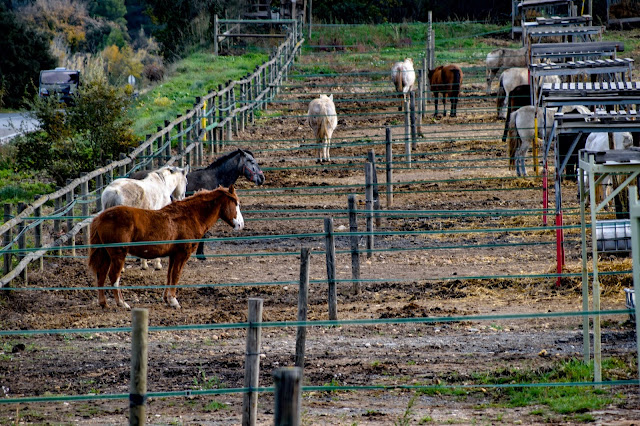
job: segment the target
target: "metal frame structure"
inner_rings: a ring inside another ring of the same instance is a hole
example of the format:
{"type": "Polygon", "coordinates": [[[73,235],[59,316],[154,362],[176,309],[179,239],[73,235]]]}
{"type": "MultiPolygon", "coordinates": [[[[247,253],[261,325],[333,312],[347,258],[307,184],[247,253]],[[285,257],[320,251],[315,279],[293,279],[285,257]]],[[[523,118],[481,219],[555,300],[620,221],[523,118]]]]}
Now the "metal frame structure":
{"type": "Polygon", "coordinates": [[[525,25],[523,32],[523,38],[529,45],[535,43],[542,43],[544,37],[563,37],[563,42],[571,42],[577,40],[581,42],[590,42],[601,41],[604,30],[602,26],[578,26],[573,24],[561,25],[545,25],[541,26],[534,22],[532,22],[533,25],[525,25]],[[571,41],[568,40],[571,36],[571,41]]]}
{"type": "MultiPolygon", "coordinates": [[[[601,326],[600,321],[600,283],[598,277],[598,253],[595,229],[597,211],[601,210],[617,195],[629,185],[630,201],[630,208],[633,212],[634,218],[631,222],[632,232],[632,239],[634,287],[636,294],[640,285],[640,262],[638,258],[640,247],[638,237],[640,214],[637,198],[637,188],[631,185],[640,175],[640,149],[597,152],[580,151],[580,174],[579,178],[582,251],[582,288],[583,312],[589,312],[589,278],[587,266],[586,215],[586,197],[583,177],[586,172],[589,180],[589,199],[590,205],[593,273],[592,273],[593,337],[594,382],[602,382],[601,326]],[[612,191],[600,204],[596,204],[595,186],[603,181],[608,175],[621,173],[630,174],[623,183],[612,191]]],[[[589,317],[585,315],[583,319],[583,355],[585,364],[590,361],[589,317]]],[[[639,308],[636,303],[636,338],[638,353],[640,353],[640,339],[637,332],[640,326],[640,319],[638,315],[639,308]]],[[[619,127],[620,131],[629,131],[619,127]]],[[[640,373],[640,359],[638,368],[640,373]]]]}
{"type": "Polygon", "coordinates": [[[550,7],[560,7],[567,6],[567,16],[572,17],[575,10],[574,5],[574,0],[528,0],[518,1],[512,0],[512,40],[517,32],[522,33],[524,38],[524,28],[526,21],[526,13],[528,10],[537,9],[537,10],[550,7]],[[515,25],[516,21],[516,16],[520,15],[521,25],[520,27],[515,25]]]}

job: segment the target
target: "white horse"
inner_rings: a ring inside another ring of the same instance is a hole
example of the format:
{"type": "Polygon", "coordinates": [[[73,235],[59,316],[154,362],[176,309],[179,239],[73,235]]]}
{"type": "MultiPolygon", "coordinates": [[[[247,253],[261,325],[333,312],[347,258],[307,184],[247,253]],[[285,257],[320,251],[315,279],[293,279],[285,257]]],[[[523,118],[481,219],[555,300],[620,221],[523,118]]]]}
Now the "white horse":
{"type": "Polygon", "coordinates": [[[527,48],[526,46],[519,49],[512,49],[502,48],[494,50],[487,54],[486,61],[486,81],[487,83],[486,92],[488,96],[491,92],[491,83],[500,70],[500,69],[518,67],[527,67],[527,48]]]}
{"type": "Polygon", "coordinates": [[[330,143],[332,135],[337,125],[337,115],[332,94],[328,96],[324,95],[311,101],[309,105],[307,120],[309,126],[313,129],[315,138],[319,146],[318,153],[320,162],[326,161],[330,161],[330,143]]]}
{"type": "MultiPolygon", "coordinates": [[[[631,133],[627,132],[614,132],[610,133],[602,132],[596,132],[589,134],[585,143],[585,150],[590,151],[622,150],[629,149],[633,146],[633,138],[631,133]]],[[[611,176],[607,176],[596,189],[596,197],[597,203],[602,202],[606,196],[608,191],[612,184],[611,180],[611,176]]],[[[589,184],[586,174],[583,179],[585,190],[588,190],[589,184]]]]}
{"type": "MultiPolygon", "coordinates": [[[[528,68],[509,68],[501,73],[499,80],[499,88],[497,94],[497,108],[498,118],[505,119],[507,114],[506,111],[506,107],[510,93],[518,86],[528,84],[528,68]]],[[[560,77],[556,75],[543,76],[542,83],[560,83],[561,81],[560,77]]]]}
{"type": "MultiPolygon", "coordinates": [[[[525,161],[525,157],[530,146],[534,143],[538,143],[538,140],[534,140],[535,136],[535,121],[536,107],[528,105],[520,108],[511,114],[507,136],[509,164],[510,171],[515,166],[517,176],[526,176],[525,161]]],[[[538,130],[538,139],[544,141],[553,125],[555,112],[556,114],[558,108],[546,108],[546,114],[543,108],[537,106],[538,130]]],[[[561,111],[565,113],[573,111],[584,114],[589,113],[589,109],[580,105],[575,106],[564,106],[561,111]]]]}
{"type": "MultiPolygon", "coordinates": [[[[407,58],[403,61],[394,63],[391,70],[391,79],[395,86],[396,92],[402,93],[404,103],[406,101],[407,92],[415,90],[416,75],[415,75],[413,59],[411,58],[407,58]]],[[[402,111],[402,104],[398,109],[402,111]]]]}
{"type": "MultiPolygon", "coordinates": [[[[187,184],[187,175],[189,171],[189,166],[182,168],[171,166],[167,166],[151,172],[142,180],[123,178],[115,180],[104,189],[101,196],[102,205],[105,210],[111,207],[121,205],[141,208],[151,210],[158,210],[172,202],[172,198],[176,200],[181,200],[185,197],[187,184]]],[[[154,268],[158,270],[163,267],[158,257],[154,262],[154,268]]],[[[148,269],[147,259],[142,259],[142,269],[148,269]]]]}

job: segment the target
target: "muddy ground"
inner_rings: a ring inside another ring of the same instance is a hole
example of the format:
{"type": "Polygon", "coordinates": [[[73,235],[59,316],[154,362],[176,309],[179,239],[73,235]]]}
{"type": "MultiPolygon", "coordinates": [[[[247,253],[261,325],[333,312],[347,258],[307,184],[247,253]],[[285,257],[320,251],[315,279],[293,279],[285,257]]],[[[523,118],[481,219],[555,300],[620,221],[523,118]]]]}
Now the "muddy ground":
{"type": "MultiPolygon", "coordinates": [[[[238,146],[253,150],[268,180],[259,190],[243,180],[237,182],[247,225],[240,240],[208,242],[206,262],[192,258],[183,271],[178,297],[183,309],[176,310],[163,305],[160,288],[125,289],[125,298],[131,306],[149,308],[150,326],[216,325],[246,322],[248,297],[264,299],[263,321],[296,321],[300,247],[312,247],[309,320],[328,320],[324,239],[321,235],[324,217],[335,217],[337,264],[338,289],[338,319],[402,319],[580,311],[582,304],[579,278],[565,277],[559,287],[548,274],[556,271],[555,232],[521,228],[542,226],[540,214],[502,214],[507,209],[540,209],[541,179],[495,179],[511,176],[501,138],[503,122],[496,119],[492,99],[483,97],[481,82],[467,82],[457,118],[425,118],[411,168],[401,166],[404,143],[393,144],[399,167],[394,172],[395,192],[392,210],[428,210],[434,213],[411,216],[395,214],[383,217],[378,231],[395,231],[376,238],[373,256],[362,255],[360,294],[352,293],[349,239],[338,235],[350,226],[345,213],[348,193],[358,191],[358,208],[363,210],[363,159],[372,147],[380,159],[384,154],[384,126],[391,126],[395,139],[401,138],[403,119],[384,79],[360,87],[347,78],[317,77],[293,81],[255,124],[246,127],[225,150],[238,146]],[[340,117],[330,164],[318,164],[310,147],[312,135],[303,118],[308,101],[320,92],[332,90],[340,117]],[[490,210],[493,214],[455,214],[490,210]]],[[[402,385],[469,384],[476,374],[510,371],[546,371],[561,361],[582,357],[582,325],[578,316],[478,321],[393,323],[308,328],[303,385],[392,386],[387,390],[306,391],[302,396],[302,423],[310,425],[469,424],[506,424],[579,423],[583,417],[560,414],[544,406],[506,407],[504,393],[490,389],[469,389],[452,395],[445,392],[424,393],[392,387],[402,385]]],[[[16,290],[47,286],[61,291],[16,291],[1,295],[0,323],[3,330],[25,330],[24,334],[3,337],[0,358],[0,390],[9,398],[98,394],[128,394],[131,338],[127,332],[95,331],[84,333],[28,334],[28,330],[115,328],[130,326],[131,313],[113,305],[100,309],[81,250],[77,256],[47,257],[43,271],[29,271],[29,284],[15,283],[16,290]]],[[[168,330],[150,332],[148,392],[174,392],[243,387],[246,330],[239,328],[168,330]]],[[[63,424],[122,424],[128,421],[128,404],[125,398],[0,405],[0,423],[63,424]]],[[[151,397],[147,410],[149,424],[240,424],[242,411],[241,394],[151,397]]],[[[626,380],[635,377],[635,334],[625,314],[603,317],[603,358],[620,357],[628,367],[609,379],[626,380]]],[[[260,386],[273,386],[272,371],[294,363],[296,328],[271,327],[263,329],[260,386]]],[[[601,410],[587,413],[599,424],[638,424],[638,388],[620,386],[606,389],[613,402],[601,410]]],[[[630,285],[630,275],[603,277],[603,309],[624,309],[623,287],[630,285]]],[[[165,271],[143,271],[132,258],[124,273],[122,285],[137,287],[165,284],[165,271]]],[[[567,272],[581,272],[579,232],[567,230],[567,272]]],[[[273,423],[273,397],[269,392],[259,395],[258,424],[273,423]]],[[[600,268],[608,270],[631,269],[628,257],[602,256],[600,268]]],[[[567,207],[577,207],[575,183],[565,182],[567,207]]],[[[226,225],[217,224],[211,233],[216,237],[234,237],[226,225]]],[[[579,223],[576,215],[567,215],[567,224],[579,223]]]]}

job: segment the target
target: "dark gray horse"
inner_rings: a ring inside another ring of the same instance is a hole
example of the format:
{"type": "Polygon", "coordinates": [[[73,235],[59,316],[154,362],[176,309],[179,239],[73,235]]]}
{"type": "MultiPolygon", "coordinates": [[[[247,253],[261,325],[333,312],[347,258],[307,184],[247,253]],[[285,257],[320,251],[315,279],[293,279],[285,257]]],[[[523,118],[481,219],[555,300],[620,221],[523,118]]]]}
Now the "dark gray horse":
{"type": "MultiPolygon", "coordinates": [[[[265,177],[252,153],[248,150],[236,149],[235,151],[225,154],[217,159],[205,168],[192,171],[187,174],[187,194],[202,189],[212,190],[220,186],[227,188],[234,184],[241,175],[244,175],[246,179],[258,185],[262,185],[265,181],[265,177]]],[[[200,241],[196,253],[196,258],[204,260],[204,243],[200,241]]],[[[129,177],[133,179],[143,179],[150,171],[140,171],[131,174],[129,177]]]]}

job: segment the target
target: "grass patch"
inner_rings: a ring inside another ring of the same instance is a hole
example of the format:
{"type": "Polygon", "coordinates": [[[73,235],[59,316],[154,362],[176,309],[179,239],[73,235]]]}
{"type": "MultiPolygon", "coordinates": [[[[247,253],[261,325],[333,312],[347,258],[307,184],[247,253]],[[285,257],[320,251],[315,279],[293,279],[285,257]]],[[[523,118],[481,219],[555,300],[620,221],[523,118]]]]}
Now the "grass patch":
{"type": "Polygon", "coordinates": [[[141,137],[156,131],[157,126],[163,126],[165,120],[173,121],[178,114],[183,114],[193,107],[196,96],[202,96],[212,90],[217,90],[219,84],[226,84],[227,81],[240,79],[268,60],[268,55],[261,53],[250,53],[240,56],[215,56],[208,52],[198,52],[187,57],[174,65],[169,77],[163,82],[139,97],[130,112],[131,117],[134,121],[134,133],[141,137]]]}
{"type": "MultiPolygon", "coordinates": [[[[504,400],[503,405],[509,407],[524,407],[533,405],[544,406],[556,414],[571,415],[583,414],[595,410],[599,410],[614,402],[614,398],[608,389],[583,386],[572,386],[546,387],[535,387],[497,389],[499,399],[504,400]]],[[[517,384],[591,382],[593,375],[593,364],[588,365],[579,360],[562,361],[547,370],[498,370],[488,374],[474,375],[474,381],[481,384],[517,384]]],[[[615,379],[622,373],[620,369],[629,369],[624,361],[616,359],[607,359],[602,361],[603,381],[615,379]]],[[[530,414],[539,415],[544,415],[543,409],[537,409],[530,414]]]]}

